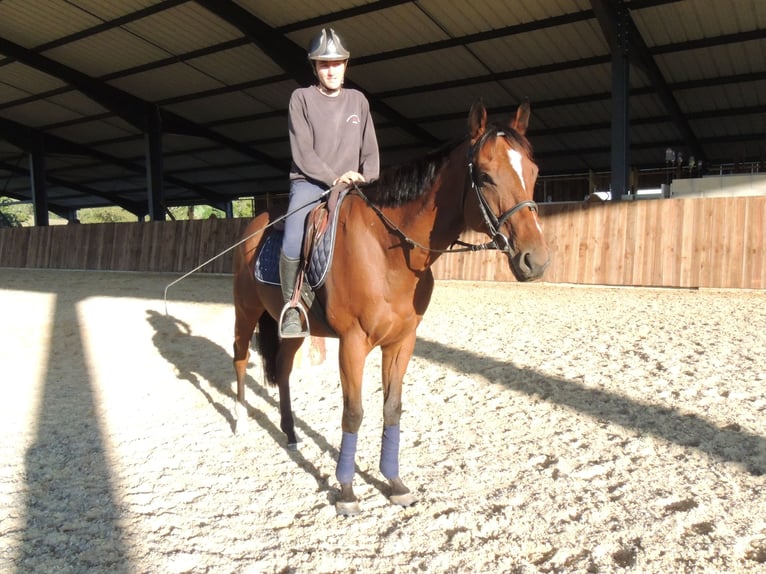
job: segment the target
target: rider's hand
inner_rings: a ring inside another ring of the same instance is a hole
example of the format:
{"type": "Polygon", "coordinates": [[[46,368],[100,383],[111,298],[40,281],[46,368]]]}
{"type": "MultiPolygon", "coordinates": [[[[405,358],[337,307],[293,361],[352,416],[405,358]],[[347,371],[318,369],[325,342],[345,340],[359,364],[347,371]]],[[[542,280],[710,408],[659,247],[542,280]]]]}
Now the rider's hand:
{"type": "Polygon", "coordinates": [[[354,171],[348,171],[336,179],[333,183],[333,185],[337,185],[339,183],[351,184],[354,183],[361,183],[365,182],[365,178],[361,173],[354,171]]]}

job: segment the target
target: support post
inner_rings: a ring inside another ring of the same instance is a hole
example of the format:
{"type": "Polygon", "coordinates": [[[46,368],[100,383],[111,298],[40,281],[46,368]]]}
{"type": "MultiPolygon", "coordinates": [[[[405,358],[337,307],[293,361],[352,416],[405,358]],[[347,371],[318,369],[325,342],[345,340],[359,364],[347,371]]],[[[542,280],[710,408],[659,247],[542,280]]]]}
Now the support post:
{"type": "Polygon", "coordinates": [[[165,221],[163,177],[162,134],[162,124],[159,107],[150,105],[147,110],[145,138],[146,158],[146,172],[149,221],[165,221]]]}
{"type": "Polygon", "coordinates": [[[48,195],[46,175],[46,163],[45,152],[42,137],[36,139],[29,157],[30,169],[30,184],[32,191],[34,214],[34,222],[35,226],[49,226],[48,199],[48,195]]]}
{"type": "Polygon", "coordinates": [[[612,49],[611,71],[612,75],[611,166],[611,200],[620,200],[623,194],[629,193],[629,158],[630,148],[629,125],[629,86],[630,54],[629,21],[628,11],[623,2],[617,3],[616,42],[612,49]]]}

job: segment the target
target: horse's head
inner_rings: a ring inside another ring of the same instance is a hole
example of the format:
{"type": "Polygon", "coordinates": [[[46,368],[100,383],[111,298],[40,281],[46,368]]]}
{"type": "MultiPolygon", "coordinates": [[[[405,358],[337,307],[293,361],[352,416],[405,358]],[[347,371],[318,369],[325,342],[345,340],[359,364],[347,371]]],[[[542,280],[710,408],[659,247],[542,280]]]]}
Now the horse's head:
{"type": "Polygon", "coordinates": [[[487,124],[487,113],[483,103],[477,102],[471,107],[468,124],[470,141],[469,154],[469,184],[473,190],[466,195],[474,209],[466,209],[466,223],[473,229],[487,233],[495,242],[498,248],[507,253],[512,272],[519,281],[533,280],[541,277],[549,263],[549,252],[539,223],[537,206],[533,199],[533,195],[538,169],[531,156],[531,147],[525,136],[530,114],[529,103],[524,101],[519,107],[514,119],[505,130],[487,124]]]}

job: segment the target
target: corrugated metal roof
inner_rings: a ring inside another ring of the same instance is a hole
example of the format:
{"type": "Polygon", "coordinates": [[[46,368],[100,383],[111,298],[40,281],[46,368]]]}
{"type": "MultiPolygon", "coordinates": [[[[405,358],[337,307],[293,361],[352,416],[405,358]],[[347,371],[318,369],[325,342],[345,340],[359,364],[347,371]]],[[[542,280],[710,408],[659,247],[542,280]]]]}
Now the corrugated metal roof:
{"type": "MultiPolygon", "coordinates": [[[[163,109],[167,205],[201,202],[286,191],[288,153],[286,110],[291,91],[306,81],[305,46],[321,26],[330,25],[342,33],[353,52],[347,80],[367,93],[374,111],[384,165],[404,161],[462,133],[470,103],[481,96],[496,120],[507,119],[522,98],[530,97],[533,113],[529,136],[541,167],[541,177],[610,170],[611,153],[612,83],[609,23],[597,16],[616,4],[607,0],[471,0],[351,0],[263,2],[259,0],[3,0],[0,4],[0,177],[5,193],[22,200],[32,197],[26,168],[32,139],[51,137],[49,201],[52,209],[62,213],[84,206],[116,203],[140,213],[146,209],[144,127],[147,109],[163,109]]],[[[625,3],[633,26],[633,63],[630,72],[630,160],[637,168],[662,168],[667,146],[691,155],[690,148],[702,150],[708,165],[766,160],[766,1],[734,0],[725,3],[706,0],[634,0],[625,3]]]]}

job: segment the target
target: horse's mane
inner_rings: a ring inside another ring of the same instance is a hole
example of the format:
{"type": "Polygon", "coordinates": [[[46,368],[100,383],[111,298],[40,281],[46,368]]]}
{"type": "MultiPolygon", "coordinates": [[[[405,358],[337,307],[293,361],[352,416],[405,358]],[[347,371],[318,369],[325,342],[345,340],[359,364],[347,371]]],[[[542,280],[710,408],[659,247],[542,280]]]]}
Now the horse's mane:
{"type": "MultiPolygon", "coordinates": [[[[389,167],[381,171],[378,179],[372,182],[366,183],[361,186],[371,202],[380,206],[399,206],[420,197],[430,186],[452,151],[466,140],[459,139],[451,141],[428,153],[407,163],[389,167]]],[[[514,147],[520,148],[531,157],[532,151],[528,139],[511,128],[500,128],[495,125],[487,126],[486,135],[478,142],[482,144],[490,138],[496,137],[501,133],[509,140],[514,147]]]]}
{"type": "Polygon", "coordinates": [[[406,163],[389,167],[382,170],[377,180],[361,185],[362,188],[372,203],[381,206],[398,206],[418,198],[429,188],[436,175],[445,163],[450,153],[465,140],[456,140],[447,143],[436,149],[418,158],[406,163]]]}

